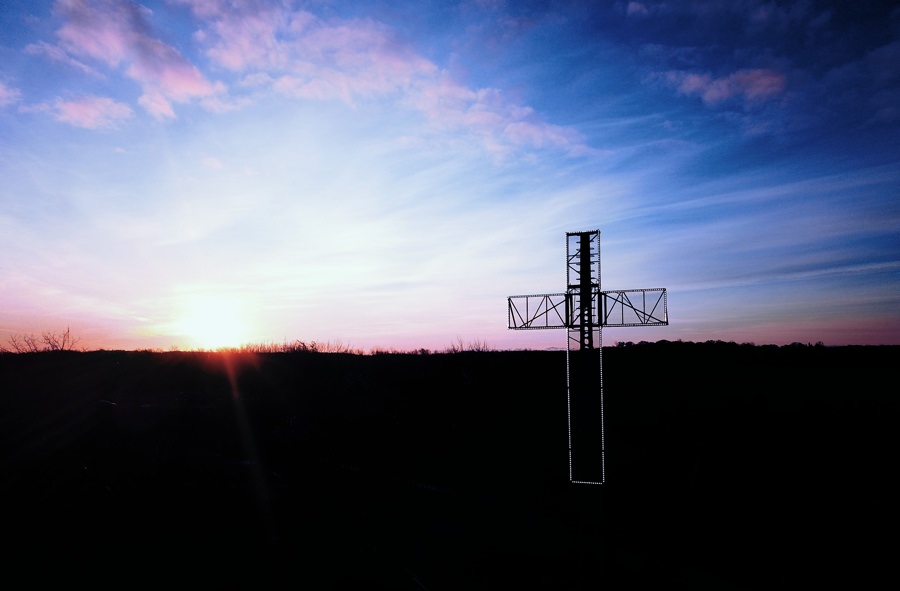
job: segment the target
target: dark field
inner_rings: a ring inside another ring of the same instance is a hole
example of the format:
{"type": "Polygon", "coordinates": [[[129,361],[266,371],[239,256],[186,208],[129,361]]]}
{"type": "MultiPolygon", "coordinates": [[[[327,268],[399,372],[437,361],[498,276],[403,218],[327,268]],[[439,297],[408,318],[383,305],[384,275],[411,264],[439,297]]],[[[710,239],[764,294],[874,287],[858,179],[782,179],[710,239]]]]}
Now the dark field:
{"type": "Polygon", "coordinates": [[[28,573],[28,587],[48,581],[126,588],[147,583],[204,588],[405,589],[742,589],[829,586],[874,587],[895,578],[898,347],[768,347],[664,342],[603,349],[609,483],[601,487],[568,484],[564,352],[478,352],[439,355],[249,354],[100,352],[0,355],[0,499],[3,503],[4,571],[28,573]]]}

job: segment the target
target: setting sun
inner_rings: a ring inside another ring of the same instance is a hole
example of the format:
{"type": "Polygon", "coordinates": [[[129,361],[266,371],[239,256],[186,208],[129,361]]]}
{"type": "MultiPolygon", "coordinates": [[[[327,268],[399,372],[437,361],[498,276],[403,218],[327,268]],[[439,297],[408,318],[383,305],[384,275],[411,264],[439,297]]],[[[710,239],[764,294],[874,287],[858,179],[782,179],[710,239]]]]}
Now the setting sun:
{"type": "Polygon", "coordinates": [[[248,342],[249,330],[246,305],[234,298],[223,296],[196,296],[185,301],[184,310],[175,325],[176,330],[185,337],[190,347],[209,349],[224,347],[235,347],[248,342]]]}

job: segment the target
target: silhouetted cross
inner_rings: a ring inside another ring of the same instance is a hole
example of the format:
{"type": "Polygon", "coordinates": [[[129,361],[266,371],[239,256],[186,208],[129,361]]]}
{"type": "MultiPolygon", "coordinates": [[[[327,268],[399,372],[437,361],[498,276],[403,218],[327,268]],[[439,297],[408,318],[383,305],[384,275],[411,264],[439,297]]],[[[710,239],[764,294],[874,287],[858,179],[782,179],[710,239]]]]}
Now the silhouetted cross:
{"type": "Polygon", "coordinates": [[[508,328],[517,330],[540,329],[567,329],[567,394],[569,478],[572,483],[601,484],[605,481],[605,450],[602,367],[602,327],[660,326],[668,324],[666,288],[600,291],[600,261],[599,230],[566,233],[567,288],[564,293],[514,296],[508,298],[508,328]],[[579,450],[586,449],[587,453],[580,455],[574,453],[573,442],[576,438],[579,442],[579,450]],[[590,455],[590,450],[599,448],[599,461],[590,455]],[[574,465],[575,458],[580,465],[576,476],[574,465]],[[599,426],[590,419],[597,415],[599,426]],[[580,414],[575,418],[573,406],[580,414]]]}

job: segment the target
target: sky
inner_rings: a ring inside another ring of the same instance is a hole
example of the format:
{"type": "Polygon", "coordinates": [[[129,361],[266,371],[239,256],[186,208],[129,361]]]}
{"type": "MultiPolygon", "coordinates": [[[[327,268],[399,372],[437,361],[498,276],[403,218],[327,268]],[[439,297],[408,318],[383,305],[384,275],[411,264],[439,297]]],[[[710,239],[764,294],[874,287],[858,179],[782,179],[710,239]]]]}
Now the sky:
{"type": "Polygon", "coordinates": [[[677,340],[769,343],[900,344],[900,9],[890,2],[656,1],[245,1],[3,0],[0,4],[0,345],[14,335],[70,331],[86,349],[166,349],[309,341],[364,349],[442,349],[456,343],[480,343],[496,349],[566,347],[564,331],[508,331],[506,296],[564,291],[566,231],[601,230],[602,289],[667,288],[669,326],[605,329],[602,342],[677,340]]]}

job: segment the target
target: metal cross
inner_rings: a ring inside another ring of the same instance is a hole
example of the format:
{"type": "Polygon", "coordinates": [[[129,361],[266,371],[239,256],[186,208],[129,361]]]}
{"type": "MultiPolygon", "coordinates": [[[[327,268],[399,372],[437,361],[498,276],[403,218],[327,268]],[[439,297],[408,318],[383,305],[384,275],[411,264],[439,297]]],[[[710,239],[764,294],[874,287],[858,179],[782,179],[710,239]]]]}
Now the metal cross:
{"type": "Polygon", "coordinates": [[[570,482],[584,484],[602,484],[605,480],[605,449],[602,368],[602,327],[660,326],[668,325],[666,288],[600,291],[600,230],[568,232],[566,248],[567,286],[564,293],[512,296],[508,297],[508,328],[517,330],[540,329],[567,329],[567,396],[569,475],[570,482]],[[599,427],[592,417],[599,417],[599,427]]]}

